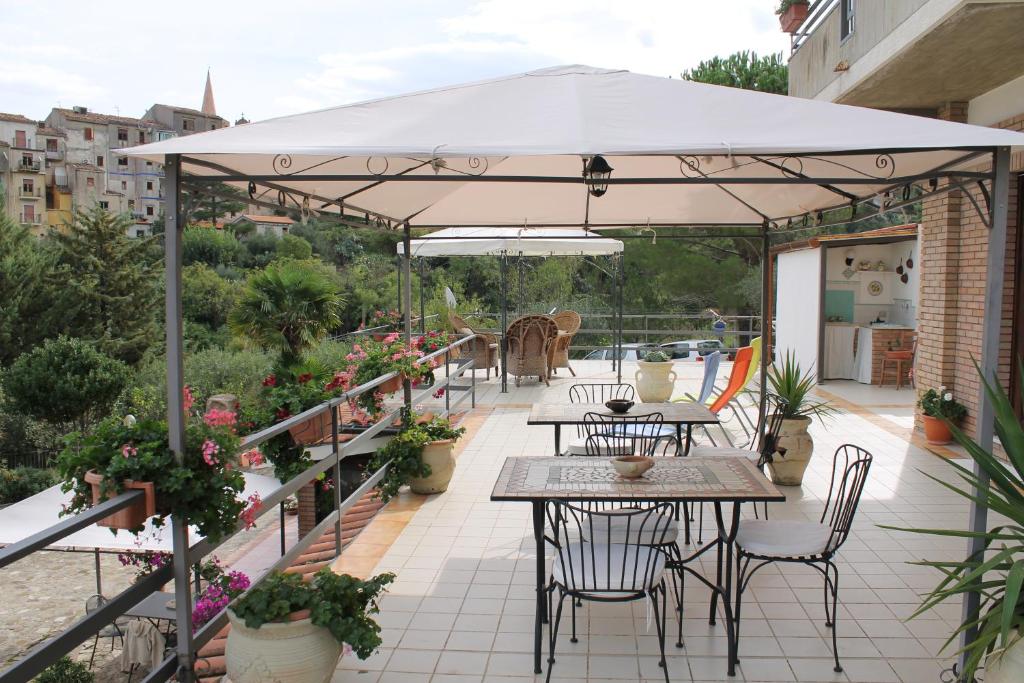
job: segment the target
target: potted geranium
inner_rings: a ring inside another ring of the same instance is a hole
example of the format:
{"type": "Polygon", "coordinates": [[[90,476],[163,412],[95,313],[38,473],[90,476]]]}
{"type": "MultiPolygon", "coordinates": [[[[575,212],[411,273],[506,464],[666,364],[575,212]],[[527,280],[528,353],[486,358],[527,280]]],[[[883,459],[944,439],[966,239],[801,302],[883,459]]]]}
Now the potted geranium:
{"type": "MultiPolygon", "coordinates": [[[[306,363],[292,369],[279,369],[265,378],[262,383],[263,398],[268,408],[272,412],[274,420],[281,421],[315,407],[327,401],[342,390],[341,383],[322,368],[312,363],[306,363]]],[[[290,428],[289,432],[294,443],[299,446],[320,444],[331,436],[331,415],[329,411],[323,411],[318,414],[290,428]]]]}
{"type": "Polygon", "coordinates": [[[407,377],[414,385],[427,381],[432,381],[432,371],[438,364],[436,360],[422,363],[420,359],[426,354],[423,347],[439,349],[446,343],[446,334],[435,332],[416,338],[407,346],[400,338],[399,332],[386,335],[381,341],[368,340],[361,344],[354,344],[352,352],[346,357],[352,364],[343,372],[336,375],[336,379],[344,388],[360,386],[390,373],[397,373],[395,377],[377,386],[374,391],[364,393],[357,397],[356,403],[369,414],[376,415],[381,411],[384,395],[398,391],[407,377]]]}
{"type": "Polygon", "coordinates": [[[413,492],[420,494],[433,494],[443,492],[447,489],[454,471],[455,461],[453,450],[455,442],[465,433],[465,429],[453,427],[448,419],[436,418],[418,424],[414,413],[406,419],[400,432],[376,452],[367,469],[368,472],[375,472],[386,464],[388,469],[378,488],[380,497],[385,501],[395,496],[402,485],[409,484],[413,492]]]}
{"type": "Polygon", "coordinates": [[[180,464],[169,448],[167,423],[157,420],[136,420],[131,416],[105,419],[88,437],[75,432],[67,437],[65,450],[58,456],[56,467],[63,481],[62,490],[73,493],[71,502],[61,511],[62,515],[78,513],[100,502],[132,488],[141,488],[148,493],[142,500],[105,518],[99,524],[140,533],[147,518],[152,517],[154,526],[161,527],[170,515],[179,514],[196,526],[200,534],[216,540],[234,531],[240,519],[251,525],[255,511],[261,505],[257,495],[243,501],[244,479],[237,467],[238,438],[235,432],[235,413],[228,411],[212,410],[202,414],[191,412],[191,394],[186,391],[186,422],[184,457],[180,464]]]}
{"type": "Polygon", "coordinates": [[[673,363],[670,357],[662,351],[655,350],[647,353],[638,363],[639,368],[635,373],[636,389],[641,401],[649,403],[660,402],[665,402],[670,399],[675,387],[676,374],[673,370],[673,363]]]}
{"type": "Polygon", "coordinates": [[[917,404],[922,411],[922,419],[927,442],[936,445],[945,445],[952,441],[953,436],[949,424],[959,425],[967,413],[966,407],[955,400],[952,393],[943,386],[937,390],[929,389],[922,394],[917,404]]]}
{"type": "Polygon", "coordinates": [[[361,660],[368,657],[381,645],[380,628],[371,615],[378,612],[377,599],[394,579],[394,574],[385,573],[364,581],[346,574],[336,575],[327,567],[315,574],[310,582],[304,581],[300,575],[275,572],[251,589],[229,607],[228,615],[231,625],[225,652],[228,677],[235,683],[266,683],[270,681],[288,681],[292,683],[325,683],[331,679],[343,652],[354,652],[361,660]]]}
{"type": "Polygon", "coordinates": [[[780,19],[780,24],[783,32],[789,33],[793,33],[797,31],[807,18],[809,10],[809,0],[781,0],[776,12],[780,19]]]}
{"type": "Polygon", "coordinates": [[[994,430],[1006,454],[1005,459],[982,447],[953,424],[951,428],[956,441],[977,465],[982,475],[952,459],[940,459],[954,469],[957,476],[947,477],[923,473],[941,486],[999,513],[1000,521],[986,530],[882,527],[944,538],[979,539],[985,549],[983,556],[912,563],[933,568],[941,575],[941,582],[924,598],[920,608],[909,618],[915,618],[949,600],[955,600],[958,606],[965,593],[976,591],[982,593],[978,611],[966,616],[950,635],[943,647],[953,644],[967,629],[975,629],[975,639],[964,651],[964,664],[958,680],[974,682],[976,672],[983,666],[985,683],[1020,683],[1024,678],[1024,554],[1024,428],[1008,395],[998,382],[990,382],[979,369],[978,373],[994,410],[994,430]]]}
{"type": "MultiPolygon", "coordinates": [[[[397,326],[402,320],[402,314],[398,311],[393,309],[387,311],[381,310],[377,310],[372,313],[369,319],[369,327],[374,328],[387,328],[397,326]]],[[[381,341],[390,333],[386,332],[376,332],[370,335],[376,341],[381,341]]],[[[359,329],[365,329],[366,325],[360,325],[359,329]]]]}
{"type": "Polygon", "coordinates": [[[824,418],[835,413],[835,409],[827,403],[811,399],[810,394],[815,384],[812,371],[802,372],[793,352],[787,352],[781,366],[775,363],[768,371],[768,390],[780,400],[780,408],[783,412],[782,426],[779,435],[779,449],[772,456],[767,463],[773,482],[783,485],[801,486],[803,476],[813,452],[813,439],[807,431],[813,417],[824,418]]]}

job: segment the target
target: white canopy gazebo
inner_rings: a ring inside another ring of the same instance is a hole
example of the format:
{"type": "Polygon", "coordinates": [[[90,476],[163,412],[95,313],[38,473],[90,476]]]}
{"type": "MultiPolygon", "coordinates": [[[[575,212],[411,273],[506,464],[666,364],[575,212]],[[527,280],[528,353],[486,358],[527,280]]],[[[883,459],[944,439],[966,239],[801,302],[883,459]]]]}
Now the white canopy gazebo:
{"type": "MultiPolygon", "coordinates": [[[[248,189],[250,203],[307,212],[330,212],[344,220],[355,217],[405,231],[405,334],[411,335],[409,273],[412,229],[490,225],[602,230],[636,226],[683,226],[696,234],[760,236],[764,259],[771,236],[792,226],[822,224],[824,210],[843,209],[842,223],[958,189],[984,188],[982,203],[974,207],[989,230],[982,368],[991,377],[997,369],[1007,216],[1010,148],[1024,146],[1024,134],[888,112],[576,65],[550,68],[479,82],[449,86],[165,140],[119,152],[165,164],[169,428],[171,448],[182,452],[181,193],[184,187],[216,195],[219,182],[248,189]]],[[[983,395],[978,417],[980,445],[992,446],[992,403],[983,395]]],[[[762,327],[767,345],[761,372],[770,358],[768,283],[763,283],[762,327]]],[[[180,632],[187,632],[188,594],[178,596],[180,632]]],[[[191,639],[179,639],[181,665],[190,667],[191,639]]],[[[970,523],[974,529],[986,526],[985,508],[974,506],[970,523]]],[[[188,547],[186,530],[176,527],[175,552],[188,547]]],[[[966,600],[966,612],[978,608],[977,593],[966,600]]]]}
{"type": "MultiPolygon", "coordinates": [[[[624,249],[623,241],[601,236],[591,231],[572,229],[513,227],[477,227],[448,228],[410,240],[410,258],[495,256],[500,259],[501,302],[500,321],[502,335],[501,350],[502,359],[501,390],[507,392],[507,374],[505,368],[507,349],[504,333],[507,328],[508,297],[507,274],[509,257],[516,257],[519,269],[520,289],[523,281],[523,257],[585,256],[608,256],[612,258],[612,272],[603,271],[611,275],[616,286],[613,308],[616,312],[615,317],[613,346],[618,352],[613,363],[621,383],[622,304],[623,274],[621,255],[624,249]]],[[[422,278],[421,272],[420,287],[420,319],[424,321],[422,278]]],[[[399,243],[396,250],[401,257],[405,254],[405,243],[399,243]]]]}

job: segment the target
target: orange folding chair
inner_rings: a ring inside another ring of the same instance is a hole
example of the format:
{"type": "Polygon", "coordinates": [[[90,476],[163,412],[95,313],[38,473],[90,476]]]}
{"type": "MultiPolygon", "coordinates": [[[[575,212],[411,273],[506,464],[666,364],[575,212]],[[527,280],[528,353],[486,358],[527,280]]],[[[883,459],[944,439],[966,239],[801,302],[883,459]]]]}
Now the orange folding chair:
{"type": "MultiPolygon", "coordinates": [[[[716,416],[737,397],[738,393],[745,388],[749,379],[755,349],[751,346],[738,349],[727,384],[717,396],[710,400],[709,410],[716,416]]],[[[701,427],[713,445],[718,445],[705,425],[701,427]]],[[[733,445],[732,440],[727,430],[722,428],[723,435],[731,447],[733,445]]],[[[732,410],[736,411],[735,406],[731,406],[732,410]]]]}

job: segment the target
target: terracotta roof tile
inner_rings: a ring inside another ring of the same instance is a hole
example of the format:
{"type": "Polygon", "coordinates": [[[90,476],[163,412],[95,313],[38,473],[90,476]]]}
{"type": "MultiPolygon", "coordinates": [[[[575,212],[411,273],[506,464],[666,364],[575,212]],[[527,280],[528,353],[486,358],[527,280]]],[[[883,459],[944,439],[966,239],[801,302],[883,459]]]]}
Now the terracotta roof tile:
{"type": "Polygon", "coordinates": [[[90,112],[82,113],[70,109],[56,108],[53,110],[61,113],[67,120],[101,124],[115,124],[139,127],[148,127],[149,123],[136,118],[90,112]]]}
{"type": "Polygon", "coordinates": [[[174,111],[185,114],[221,120],[226,120],[218,115],[212,115],[206,114],[199,110],[172,105],[161,104],[157,104],[153,106],[165,107],[174,111]]]}
{"type": "Polygon", "coordinates": [[[0,121],[4,121],[16,123],[22,123],[34,126],[38,126],[38,122],[19,114],[6,113],[0,112],[0,121]]]}

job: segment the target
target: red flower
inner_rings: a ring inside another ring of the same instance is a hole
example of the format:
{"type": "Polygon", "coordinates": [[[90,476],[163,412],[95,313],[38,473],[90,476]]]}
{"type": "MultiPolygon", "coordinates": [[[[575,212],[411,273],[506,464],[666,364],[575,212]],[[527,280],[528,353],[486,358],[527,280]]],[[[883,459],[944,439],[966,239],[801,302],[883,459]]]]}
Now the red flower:
{"type": "Polygon", "coordinates": [[[302,373],[297,378],[297,382],[300,384],[304,384],[308,382],[313,379],[313,373],[302,373]]]}
{"type": "Polygon", "coordinates": [[[280,408],[275,411],[275,415],[278,420],[282,420],[286,419],[291,416],[290,411],[286,408],[280,408]]]}
{"type": "Polygon", "coordinates": [[[262,385],[266,387],[271,387],[276,386],[276,378],[273,374],[269,375],[263,380],[262,385]]]}

